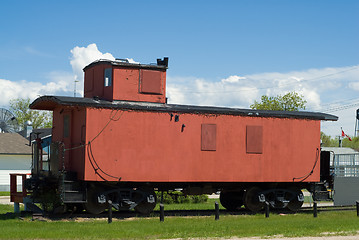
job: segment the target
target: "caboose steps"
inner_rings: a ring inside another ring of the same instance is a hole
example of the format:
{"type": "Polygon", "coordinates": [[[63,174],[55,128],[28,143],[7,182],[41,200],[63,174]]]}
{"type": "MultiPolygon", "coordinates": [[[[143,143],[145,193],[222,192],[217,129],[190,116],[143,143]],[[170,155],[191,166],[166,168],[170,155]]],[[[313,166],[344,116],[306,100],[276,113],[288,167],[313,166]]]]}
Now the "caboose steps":
{"type": "Polygon", "coordinates": [[[313,196],[313,200],[316,201],[332,201],[333,199],[333,195],[332,197],[333,192],[330,191],[329,192],[325,182],[319,182],[321,183],[316,183],[312,185],[310,190],[311,190],[313,196]]]}
{"type": "Polygon", "coordinates": [[[64,203],[85,203],[86,201],[85,194],[81,192],[65,192],[63,200],[64,203]]]}
{"type": "Polygon", "coordinates": [[[62,186],[62,199],[63,203],[85,203],[86,201],[86,188],[85,188],[83,183],[69,180],[64,180],[62,186]]]}

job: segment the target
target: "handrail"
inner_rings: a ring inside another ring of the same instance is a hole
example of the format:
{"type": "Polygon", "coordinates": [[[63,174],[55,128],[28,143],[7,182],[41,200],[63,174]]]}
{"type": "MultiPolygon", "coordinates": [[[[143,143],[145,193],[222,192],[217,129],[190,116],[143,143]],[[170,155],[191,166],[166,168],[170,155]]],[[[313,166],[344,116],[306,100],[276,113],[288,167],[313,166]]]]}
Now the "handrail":
{"type": "Polygon", "coordinates": [[[11,173],[10,174],[10,201],[12,202],[19,203],[23,203],[23,198],[27,196],[27,192],[25,186],[25,181],[28,175],[31,175],[29,174],[11,173]],[[22,177],[22,191],[18,192],[17,189],[17,185],[18,185],[17,181],[17,177],[20,176],[22,177]]]}

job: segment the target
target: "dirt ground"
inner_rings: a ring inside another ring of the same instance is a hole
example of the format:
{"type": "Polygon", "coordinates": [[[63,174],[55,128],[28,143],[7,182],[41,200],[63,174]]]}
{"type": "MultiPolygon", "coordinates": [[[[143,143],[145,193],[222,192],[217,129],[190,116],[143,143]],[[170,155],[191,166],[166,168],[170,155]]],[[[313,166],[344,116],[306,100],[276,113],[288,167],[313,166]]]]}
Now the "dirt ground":
{"type": "MultiPolygon", "coordinates": [[[[260,238],[256,237],[244,238],[230,238],[225,240],[256,240],[266,239],[285,240],[359,240],[359,235],[355,235],[357,236],[332,236],[314,237],[306,237],[288,238],[281,237],[267,238],[260,238]]],[[[217,239],[219,240],[223,240],[225,239],[217,239]]]]}
{"type": "Polygon", "coordinates": [[[10,202],[10,197],[8,196],[0,196],[0,204],[14,204],[10,202]]]}

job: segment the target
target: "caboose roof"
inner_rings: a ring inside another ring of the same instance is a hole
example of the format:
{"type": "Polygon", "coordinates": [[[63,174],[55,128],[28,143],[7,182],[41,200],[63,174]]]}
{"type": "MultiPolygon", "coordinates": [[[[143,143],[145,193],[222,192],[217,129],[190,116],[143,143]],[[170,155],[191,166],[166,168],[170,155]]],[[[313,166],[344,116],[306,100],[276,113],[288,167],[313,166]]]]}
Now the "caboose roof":
{"type": "Polygon", "coordinates": [[[160,70],[164,71],[165,70],[168,68],[166,65],[148,64],[144,64],[128,62],[121,60],[112,60],[104,59],[101,59],[97,60],[84,67],[83,71],[86,71],[87,69],[96,65],[105,64],[126,68],[135,68],[139,69],[139,68],[143,69],[160,70]]]}
{"type": "Polygon", "coordinates": [[[134,110],[141,111],[151,111],[175,113],[209,114],[242,115],[240,116],[262,117],[289,118],[337,121],[339,117],[332,115],[323,113],[303,111],[281,111],[259,110],[248,109],[230,108],[223,107],[203,106],[181,105],[171,104],[125,101],[109,101],[92,98],[83,98],[59,96],[42,96],[34,101],[30,106],[31,109],[48,110],[52,110],[58,107],[64,106],[73,107],[107,108],[114,109],[134,110]]]}

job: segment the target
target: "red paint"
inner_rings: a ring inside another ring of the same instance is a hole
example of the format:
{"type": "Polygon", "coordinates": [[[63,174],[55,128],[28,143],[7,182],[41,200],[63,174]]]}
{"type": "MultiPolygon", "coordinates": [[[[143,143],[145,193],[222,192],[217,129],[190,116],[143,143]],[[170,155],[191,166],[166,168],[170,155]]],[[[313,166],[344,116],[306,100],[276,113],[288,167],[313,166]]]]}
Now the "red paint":
{"type": "Polygon", "coordinates": [[[27,177],[28,174],[10,174],[10,201],[13,202],[19,203],[23,203],[23,199],[27,196],[27,192],[25,186],[25,181],[27,177]],[[17,188],[18,184],[17,179],[18,176],[21,177],[22,190],[18,192],[17,188]]]}
{"type": "MultiPolygon", "coordinates": [[[[251,116],[218,115],[208,114],[159,112],[153,111],[117,110],[87,106],[64,106],[43,102],[38,107],[54,110],[53,140],[65,143],[65,166],[67,171],[77,172],[79,180],[94,181],[104,181],[96,172],[103,172],[116,178],[102,175],[107,181],[117,181],[119,177],[124,182],[290,182],[303,180],[297,179],[314,171],[304,182],[320,182],[320,172],[318,149],[320,149],[320,120],[310,120],[302,118],[282,118],[251,116]],[[69,135],[64,133],[64,115],[70,117],[69,135]],[[175,121],[174,115],[179,115],[179,120],[175,121]]],[[[144,69],[133,67],[119,66],[107,63],[98,63],[85,68],[85,97],[91,98],[97,96],[101,99],[111,100],[143,101],[165,103],[165,70],[144,69]],[[106,68],[112,68],[112,86],[104,87],[104,72],[106,68]],[[148,85],[141,86],[141,71],[156,80],[148,85]]]]}
{"type": "Polygon", "coordinates": [[[166,103],[165,87],[166,83],[166,70],[160,71],[156,70],[112,65],[107,62],[99,63],[85,69],[84,96],[88,98],[97,97],[110,101],[115,100],[150,102],[166,103]],[[105,87],[104,80],[104,72],[106,68],[112,68],[112,85],[105,87]],[[141,78],[153,78],[148,81],[146,81],[144,86],[141,86],[141,78]],[[141,87],[144,87],[144,91],[141,91],[141,87]]]}
{"type": "MultiPolygon", "coordinates": [[[[65,155],[64,162],[66,169],[77,172],[79,178],[82,179],[84,172],[83,170],[85,165],[84,164],[86,151],[85,147],[79,147],[81,146],[85,146],[86,136],[85,138],[86,132],[85,128],[86,126],[86,108],[59,106],[53,110],[54,114],[53,121],[53,125],[52,142],[63,142],[65,146],[65,155]],[[64,135],[64,122],[63,120],[65,115],[70,116],[70,134],[66,138],[64,135]]],[[[62,162],[60,159],[59,164],[59,169],[62,169],[62,162]]]]}
{"type": "Polygon", "coordinates": [[[141,93],[156,94],[162,95],[160,94],[162,94],[164,90],[162,86],[162,73],[157,71],[149,70],[141,70],[140,77],[140,83],[141,93]]]}
{"type": "Polygon", "coordinates": [[[262,154],[263,152],[263,127],[261,126],[255,126],[247,125],[246,130],[246,153],[255,153],[262,154]]]}
{"type": "MultiPolygon", "coordinates": [[[[79,109],[74,108],[71,112],[72,133],[69,139],[61,137],[61,122],[54,121],[54,140],[64,141],[68,149],[90,142],[94,159],[102,170],[112,176],[121,177],[122,181],[139,182],[275,182],[292,182],[294,177],[300,177],[309,173],[312,169],[317,157],[316,149],[320,147],[320,121],[297,119],[247,117],[226,115],[216,116],[211,115],[181,114],[178,122],[172,121],[169,113],[127,111],[119,111],[108,109],[87,108],[79,109]],[[246,152],[246,128],[251,125],[262,126],[263,130],[263,140],[262,153],[251,154],[246,152]],[[215,151],[201,151],[202,124],[211,124],[216,123],[216,144],[215,151]],[[181,129],[182,123],[186,126],[182,133],[181,129]]],[[[76,171],[80,179],[90,181],[103,181],[100,177],[96,175],[89,158],[88,145],[74,150],[69,150],[66,156],[67,170],[76,171]]],[[[319,163],[310,177],[304,180],[308,182],[319,181],[319,163]]],[[[58,107],[55,111],[55,117],[62,110],[58,107]]],[[[109,182],[116,180],[108,177],[109,182]]]]}
{"type": "Polygon", "coordinates": [[[217,132],[216,128],[216,124],[202,124],[201,127],[201,150],[204,151],[215,151],[216,149],[216,141],[217,143],[216,136],[216,132],[217,132]]]}

